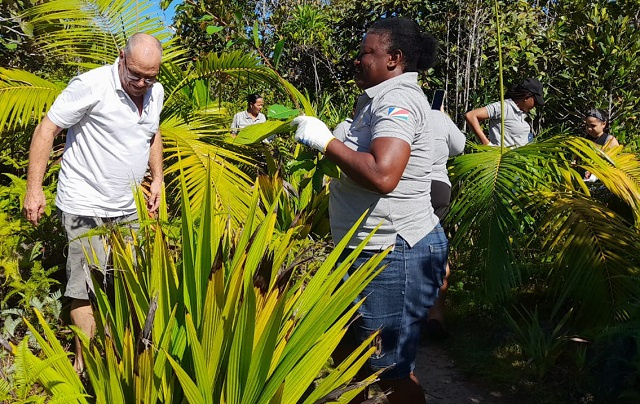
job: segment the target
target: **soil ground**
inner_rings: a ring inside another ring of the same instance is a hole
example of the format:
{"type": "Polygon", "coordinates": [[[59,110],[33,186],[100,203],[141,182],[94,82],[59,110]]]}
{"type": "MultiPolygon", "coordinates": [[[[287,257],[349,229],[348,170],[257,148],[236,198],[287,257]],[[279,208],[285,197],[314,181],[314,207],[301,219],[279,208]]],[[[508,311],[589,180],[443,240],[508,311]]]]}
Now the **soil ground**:
{"type": "Polygon", "coordinates": [[[499,391],[488,391],[484,388],[473,384],[456,366],[441,343],[426,340],[422,343],[418,351],[415,373],[423,386],[427,403],[439,404],[490,403],[512,403],[512,397],[506,397],[499,391]]]}

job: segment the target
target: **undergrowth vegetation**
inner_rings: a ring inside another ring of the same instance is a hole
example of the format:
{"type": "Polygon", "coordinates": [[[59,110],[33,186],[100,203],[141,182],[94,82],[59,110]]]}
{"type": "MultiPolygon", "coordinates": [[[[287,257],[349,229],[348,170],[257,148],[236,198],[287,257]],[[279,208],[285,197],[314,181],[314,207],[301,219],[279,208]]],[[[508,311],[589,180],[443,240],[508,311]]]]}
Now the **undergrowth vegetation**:
{"type": "Polygon", "coordinates": [[[0,3],[0,339],[0,402],[311,402],[353,396],[367,384],[351,384],[351,379],[370,351],[364,344],[342,364],[331,364],[330,355],[348,323],[354,294],[375,274],[382,255],[362,268],[351,283],[339,283],[350,260],[334,268],[342,247],[331,244],[328,223],[328,181],[340,172],[321,155],[294,144],[288,122],[299,113],[318,116],[333,127],[351,114],[357,91],[351,79],[351,63],[367,24],[382,15],[398,14],[414,18],[441,41],[441,62],[421,79],[429,96],[435,88],[447,88],[447,111],[462,127],[464,112],[501,97],[499,76],[509,83],[536,76],[544,83],[546,105],[531,117],[537,141],[515,150],[468,145],[465,154],[449,162],[454,200],[446,223],[451,230],[453,271],[447,315],[452,337],[445,345],[475,382],[505,390],[523,402],[638,402],[640,396],[640,161],[638,157],[640,93],[640,37],[637,1],[587,1],[551,2],[450,0],[439,2],[376,1],[366,5],[349,1],[267,2],[183,2],[178,6],[172,33],[152,12],[150,1],[85,1],[23,1],[0,3]],[[113,241],[112,267],[119,269],[112,291],[99,291],[95,303],[98,333],[90,343],[84,335],[88,377],[81,381],[70,364],[71,341],[78,330],[69,327],[67,302],[62,296],[65,280],[65,245],[54,202],[61,139],[57,140],[45,180],[47,207],[42,223],[35,229],[21,218],[29,142],[35,126],[72,75],[112,61],[128,36],[139,30],[161,38],[165,51],[159,79],[166,93],[161,125],[165,150],[166,191],[160,216],[150,217],[140,209],[143,225],[138,235],[125,234],[119,229],[102,229],[113,241]],[[581,138],[583,113],[596,106],[611,116],[611,130],[623,145],[604,151],[581,138]],[[234,138],[228,131],[233,113],[244,107],[245,93],[262,92],[270,115],[267,123],[245,128],[234,138]],[[582,169],[595,173],[600,181],[588,187],[570,162],[579,155],[582,169]]]}

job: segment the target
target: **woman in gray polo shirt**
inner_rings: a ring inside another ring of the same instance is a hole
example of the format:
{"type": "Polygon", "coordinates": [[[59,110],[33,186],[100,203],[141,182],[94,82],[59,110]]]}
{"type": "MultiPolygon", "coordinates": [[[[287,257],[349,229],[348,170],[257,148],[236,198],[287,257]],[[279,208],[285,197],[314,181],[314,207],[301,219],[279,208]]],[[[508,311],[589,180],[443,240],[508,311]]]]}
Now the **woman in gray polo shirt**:
{"type": "Polygon", "coordinates": [[[247,97],[247,110],[236,113],[234,116],[231,127],[233,133],[237,133],[238,130],[250,125],[267,122],[265,115],[260,112],[264,105],[264,101],[261,95],[257,94],[249,94],[247,97]]]}
{"type": "MultiPolygon", "coordinates": [[[[431,205],[429,176],[433,163],[435,121],[430,119],[430,106],[418,82],[418,72],[429,68],[435,60],[437,43],[431,35],[422,32],[414,21],[402,18],[387,18],[376,21],[367,31],[354,64],[356,85],[364,91],[358,100],[354,119],[343,141],[336,140],[325,124],[316,118],[305,116],[294,119],[293,124],[298,125],[296,140],[322,152],[342,169],[343,176],[330,184],[330,220],[333,239],[337,244],[368,208],[368,215],[348,244],[349,249],[356,248],[375,227],[381,225],[352,267],[350,274],[363,262],[385,249],[392,249],[381,264],[388,265],[365,289],[358,300],[365,299],[351,328],[357,342],[361,342],[377,330],[382,330],[376,342],[377,352],[368,360],[369,370],[387,369],[381,375],[379,384],[383,390],[393,390],[388,398],[391,403],[425,403],[425,397],[418,381],[413,374],[421,324],[437,296],[444,278],[448,249],[448,242],[431,205]]],[[[352,251],[346,250],[343,257],[352,251]]]]}
{"type": "MultiPolygon", "coordinates": [[[[544,106],[543,91],[541,83],[536,78],[527,78],[521,83],[513,87],[506,93],[504,102],[505,110],[504,116],[505,124],[504,147],[518,147],[526,144],[533,140],[533,136],[530,125],[525,119],[528,112],[537,106],[544,106]]],[[[465,118],[482,145],[500,146],[501,140],[501,103],[499,101],[466,113],[465,118]],[[489,119],[489,137],[486,136],[480,122],[489,119]]]]}

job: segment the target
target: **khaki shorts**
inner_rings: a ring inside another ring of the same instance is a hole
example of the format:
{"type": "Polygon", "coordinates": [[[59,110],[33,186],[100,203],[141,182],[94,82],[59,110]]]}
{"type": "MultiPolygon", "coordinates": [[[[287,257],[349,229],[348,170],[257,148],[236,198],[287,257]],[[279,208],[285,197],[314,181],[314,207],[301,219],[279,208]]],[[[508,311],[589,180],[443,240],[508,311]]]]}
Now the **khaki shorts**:
{"type": "Polygon", "coordinates": [[[69,243],[66,267],[67,285],[64,295],[74,299],[89,300],[89,291],[94,291],[90,273],[90,269],[100,269],[104,274],[108,274],[107,270],[109,246],[105,236],[98,235],[90,237],[84,236],[88,231],[104,225],[110,225],[131,222],[129,225],[134,229],[139,229],[137,213],[120,217],[108,218],[78,216],[57,210],[58,215],[65,229],[69,243]]]}

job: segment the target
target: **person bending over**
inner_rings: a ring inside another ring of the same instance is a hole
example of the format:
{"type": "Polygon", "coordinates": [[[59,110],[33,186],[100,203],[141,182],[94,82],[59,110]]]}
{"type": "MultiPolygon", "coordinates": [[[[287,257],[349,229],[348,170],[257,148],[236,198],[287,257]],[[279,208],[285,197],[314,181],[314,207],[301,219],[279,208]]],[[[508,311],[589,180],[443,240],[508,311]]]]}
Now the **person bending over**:
{"type": "MultiPolygon", "coordinates": [[[[536,78],[528,78],[506,91],[504,103],[505,108],[504,115],[504,147],[520,147],[534,140],[531,128],[525,117],[535,107],[544,105],[542,84],[536,78]]],[[[484,106],[465,113],[466,120],[475,134],[479,142],[484,145],[501,146],[501,101],[484,106]],[[487,136],[481,126],[481,122],[489,119],[489,131],[487,136]]]]}
{"type": "MultiPolygon", "coordinates": [[[[65,296],[72,299],[70,316],[72,323],[89,336],[93,336],[95,325],[88,292],[92,287],[89,271],[94,264],[105,271],[107,259],[103,240],[97,236],[86,238],[81,237],[90,230],[108,223],[133,222],[138,218],[132,188],[143,180],[148,165],[152,178],[147,204],[149,211],[158,209],[163,180],[162,157],[162,142],[159,130],[159,121],[164,95],[163,86],[155,80],[161,65],[162,46],[155,37],[142,33],[135,33],[128,41],[113,64],[97,68],[75,77],[57,98],[45,117],[36,128],[30,146],[24,212],[25,218],[35,226],[43,215],[46,203],[42,184],[54,139],[63,129],[67,129],[66,140],[57,186],[56,205],[69,241],[66,269],[67,281],[65,296]],[[96,263],[85,260],[85,249],[91,256],[91,247],[99,259],[96,263]]],[[[81,344],[76,336],[74,367],[80,374],[84,368],[81,344]]]]}

